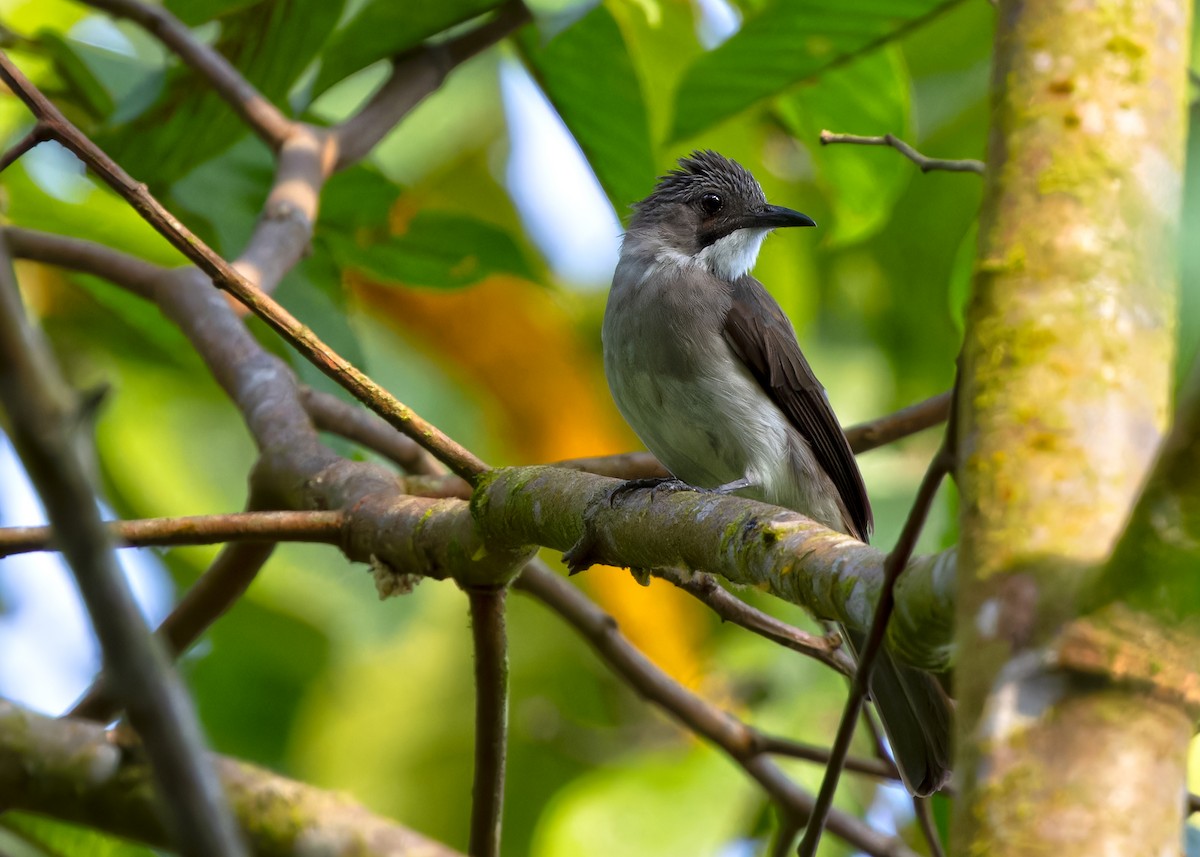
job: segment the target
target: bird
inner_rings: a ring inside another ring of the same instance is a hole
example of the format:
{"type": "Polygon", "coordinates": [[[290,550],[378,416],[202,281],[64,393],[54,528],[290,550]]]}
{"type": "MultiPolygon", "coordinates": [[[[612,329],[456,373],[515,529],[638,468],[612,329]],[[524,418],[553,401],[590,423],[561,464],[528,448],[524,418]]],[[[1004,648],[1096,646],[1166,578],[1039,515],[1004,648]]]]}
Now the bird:
{"type": "MultiPolygon", "coordinates": [[[[764,239],[776,228],[817,226],[809,215],[768,203],[760,184],[743,165],[706,149],[683,157],[632,210],[601,325],[605,374],[616,406],[635,433],[672,475],[658,486],[748,497],[796,511],[832,529],[867,542],[874,518],[862,475],[826,394],[802,352],[790,320],[761,283],[750,275],[764,239]]],[[[904,784],[914,795],[930,795],[950,779],[952,705],[941,685],[931,674],[901,665],[884,649],[873,667],[870,689],[904,784]]],[[[852,648],[864,645],[866,635],[852,631],[846,635],[852,648]]],[[[646,479],[627,482],[630,489],[647,485],[646,479]]]]}

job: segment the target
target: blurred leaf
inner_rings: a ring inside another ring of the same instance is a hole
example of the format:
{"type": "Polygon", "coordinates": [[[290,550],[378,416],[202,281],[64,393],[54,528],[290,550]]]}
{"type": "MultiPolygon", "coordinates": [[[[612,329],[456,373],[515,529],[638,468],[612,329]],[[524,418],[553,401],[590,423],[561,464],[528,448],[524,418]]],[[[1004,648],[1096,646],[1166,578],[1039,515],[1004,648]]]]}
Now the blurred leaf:
{"type": "Polygon", "coordinates": [[[755,18],[750,19],[738,33],[713,51],[698,58],[685,77],[677,95],[672,139],[689,138],[758,102],[888,40],[956,4],[960,0],[810,0],[802,3],[780,0],[755,18]]]}
{"type": "Polygon", "coordinates": [[[160,66],[148,64],[140,59],[91,44],[72,41],[70,43],[76,54],[115,101],[115,106],[104,116],[110,126],[130,121],[151,106],[162,93],[167,74],[160,66]]]}
{"type": "Polygon", "coordinates": [[[156,852],[149,848],[71,824],[18,811],[6,812],[0,822],[0,853],[13,857],[82,857],[155,857],[156,852]],[[6,837],[13,837],[18,849],[27,845],[28,851],[9,851],[6,846],[6,837]]]}
{"type": "Polygon", "coordinates": [[[238,12],[262,2],[262,0],[165,0],[164,6],[186,24],[193,27],[219,17],[238,12]]]}
{"type": "Polygon", "coordinates": [[[321,66],[313,86],[314,96],[328,89],[331,85],[376,62],[399,54],[417,45],[426,39],[500,5],[501,0],[440,0],[436,2],[398,3],[393,0],[370,0],[356,15],[333,35],[322,57],[321,66]]]}
{"type": "Polygon", "coordinates": [[[50,57],[54,67],[64,82],[66,94],[89,113],[92,118],[98,121],[107,117],[116,108],[113,97],[92,72],[88,65],[77,55],[73,46],[51,29],[41,29],[35,38],[50,57]]]}
{"type": "Polygon", "coordinates": [[[822,129],[865,135],[895,134],[903,138],[910,135],[910,83],[902,54],[897,46],[890,46],[860,58],[843,67],[826,72],[813,84],[801,87],[777,100],[778,113],[794,136],[812,152],[818,181],[836,217],[827,239],[835,247],[863,240],[878,231],[887,221],[895,203],[916,170],[914,166],[895,151],[879,147],[821,146],[818,139],[822,129]]]}
{"type": "Polygon", "coordinates": [[[533,857],[608,857],[617,853],[625,857],[688,857],[716,852],[715,844],[733,842],[753,819],[755,799],[753,788],[733,765],[709,747],[694,745],[689,749],[657,754],[639,754],[618,765],[596,770],[579,778],[561,792],[546,810],[534,840],[533,857]]]}
{"type": "MultiPolygon", "coordinates": [[[[215,157],[248,133],[246,127],[223,100],[211,92],[210,85],[189,69],[174,69],[162,98],[153,108],[121,128],[96,140],[114,159],[128,167],[135,177],[154,187],[177,180],[195,166],[215,157]]],[[[224,19],[216,46],[266,98],[279,104],[324,43],[340,15],[343,0],[274,0],[248,7],[224,19]]]]}
{"type": "Polygon", "coordinates": [[[607,8],[599,5],[576,23],[540,47],[533,32],[526,32],[520,41],[520,48],[530,70],[585,154],[599,182],[618,211],[625,211],[631,203],[644,197],[653,187],[656,171],[649,122],[639,80],[618,25],[607,8]]]}
{"type": "Polygon", "coordinates": [[[299,703],[313,680],[324,672],[329,660],[329,641],[320,631],[294,616],[244,597],[206,636],[208,652],[186,664],[185,673],[203,723],[215,750],[278,770],[282,769],[299,703]]]}
{"type": "Polygon", "coordinates": [[[965,310],[971,294],[978,242],[978,223],[974,222],[960,240],[954,259],[948,291],[949,312],[960,334],[965,328],[965,310]]]}
{"type": "Polygon", "coordinates": [[[48,194],[42,185],[32,180],[23,163],[18,162],[3,173],[5,214],[14,223],[21,226],[95,241],[158,263],[176,265],[182,262],[180,254],[133,210],[128,204],[106,189],[98,187],[80,176],[76,182],[81,190],[80,198],[65,201],[48,194]]]}
{"type": "Polygon", "coordinates": [[[508,233],[492,225],[470,217],[442,212],[423,211],[413,219],[405,233],[362,242],[335,232],[326,233],[322,239],[340,266],[356,270],[388,283],[445,288],[455,288],[470,285],[493,273],[507,273],[529,278],[534,276],[521,249],[508,233]]]}
{"type": "Polygon", "coordinates": [[[318,229],[331,228],[346,232],[361,228],[380,229],[387,223],[401,189],[377,170],[366,164],[359,164],[334,174],[328,181],[322,194],[318,229]]]}

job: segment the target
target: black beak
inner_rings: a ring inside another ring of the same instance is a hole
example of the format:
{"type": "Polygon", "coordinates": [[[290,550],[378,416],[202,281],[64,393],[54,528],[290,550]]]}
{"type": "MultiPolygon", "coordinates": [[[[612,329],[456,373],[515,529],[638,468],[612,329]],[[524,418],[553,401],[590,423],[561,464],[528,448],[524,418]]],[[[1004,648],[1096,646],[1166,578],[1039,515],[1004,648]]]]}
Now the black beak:
{"type": "Polygon", "coordinates": [[[752,222],[747,225],[763,228],[801,227],[813,227],[817,225],[813,219],[802,213],[779,205],[769,205],[749,215],[747,219],[752,222]]]}

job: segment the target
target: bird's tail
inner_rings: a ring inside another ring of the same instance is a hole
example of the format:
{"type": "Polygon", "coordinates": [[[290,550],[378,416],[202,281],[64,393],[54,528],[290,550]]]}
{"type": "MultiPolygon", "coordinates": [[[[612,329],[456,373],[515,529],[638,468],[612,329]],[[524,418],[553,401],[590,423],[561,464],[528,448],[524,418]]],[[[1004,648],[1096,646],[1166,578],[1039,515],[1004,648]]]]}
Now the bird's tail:
{"type": "MultiPolygon", "coordinates": [[[[870,691],[891,746],[903,783],[912,794],[924,796],[934,793],[947,783],[951,775],[953,704],[936,678],[927,672],[898,664],[885,648],[878,653],[871,675],[870,691]]],[[[856,650],[862,650],[866,636],[858,632],[849,632],[848,637],[856,650]]]]}

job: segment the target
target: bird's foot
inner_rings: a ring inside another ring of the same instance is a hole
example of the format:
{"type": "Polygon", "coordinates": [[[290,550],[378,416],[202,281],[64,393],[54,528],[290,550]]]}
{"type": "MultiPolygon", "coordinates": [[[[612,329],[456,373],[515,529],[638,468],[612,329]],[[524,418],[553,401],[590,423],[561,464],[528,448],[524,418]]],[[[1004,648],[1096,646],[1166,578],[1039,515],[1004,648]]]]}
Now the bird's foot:
{"type": "Polygon", "coordinates": [[[598,555],[599,539],[593,519],[598,505],[603,504],[610,509],[614,508],[618,498],[624,494],[643,489],[650,489],[652,500],[656,498],[659,492],[671,493],[683,490],[693,490],[693,486],[672,477],[657,477],[628,480],[623,482],[606,492],[586,510],[583,516],[583,533],[577,542],[563,554],[563,560],[567,567],[569,576],[582,572],[601,561],[598,555]]]}
{"type": "Polygon", "coordinates": [[[673,493],[685,490],[700,490],[674,477],[652,477],[624,481],[607,492],[606,499],[609,508],[614,508],[617,498],[622,495],[643,489],[650,489],[651,501],[657,498],[659,492],[673,493]]]}

